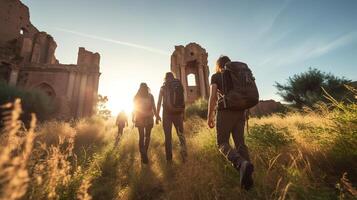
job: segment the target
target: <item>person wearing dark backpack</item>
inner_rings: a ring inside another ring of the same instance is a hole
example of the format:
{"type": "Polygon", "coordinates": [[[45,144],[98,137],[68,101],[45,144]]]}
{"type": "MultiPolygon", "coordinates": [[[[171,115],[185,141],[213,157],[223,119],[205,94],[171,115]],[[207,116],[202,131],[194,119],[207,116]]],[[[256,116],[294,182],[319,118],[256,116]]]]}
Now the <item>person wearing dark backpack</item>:
{"type": "Polygon", "coordinates": [[[212,75],[211,79],[209,103],[208,108],[208,118],[207,123],[210,128],[215,128],[214,113],[216,108],[216,120],[217,142],[219,150],[240,174],[240,183],[242,188],[249,190],[253,185],[252,174],[254,170],[254,167],[250,160],[248,149],[244,141],[244,130],[247,110],[257,104],[259,100],[259,96],[254,77],[246,64],[239,62],[233,62],[226,56],[221,56],[216,63],[216,73],[212,75]],[[232,148],[229,141],[231,134],[236,148],[232,148]]]}
{"type": "Polygon", "coordinates": [[[180,151],[183,162],[185,162],[187,157],[186,140],[184,134],[183,123],[185,106],[184,91],[183,87],[180,81],[174,77],[173,73],[167,72],[165,76],[164,83],[160,90],[157,107],[156,113],[160,113],[161,104],[163,107],[163,126],[165,137],[165,144],[166,160],[171,163],[172,159],[172,125],[174,125],[177,134],[179,139],[181,149],[180,151]]]}
{"type": "Polygon", "coordinates": [[[150,92],[150,90],[146,83],[141,83],[138,91],[134,98],[134,109],[132,117],[133,122],[138,129],[139,133],[139,148],[142,162],[145,164],[148,164],[148,157],[147,153],[150,141],[151,131],[153,127],[154,121],[153,117],[155,116],[157,120],[160,120],[160,116],[156,112],[156,108],[153,96],[150,92]]]}

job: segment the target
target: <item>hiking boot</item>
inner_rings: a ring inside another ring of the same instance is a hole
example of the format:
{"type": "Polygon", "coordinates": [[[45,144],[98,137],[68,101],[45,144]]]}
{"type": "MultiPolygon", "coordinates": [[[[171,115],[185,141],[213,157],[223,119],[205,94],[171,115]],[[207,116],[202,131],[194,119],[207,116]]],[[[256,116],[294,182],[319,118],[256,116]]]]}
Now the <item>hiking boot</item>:
{"type": "Polygon", "coordinates": [[[149,160],[147,155],[145,156],[143,156],[142,159],[142,163],[144,164],[148,164],[149,160]]]}
{"type": "Polygon", "coordinates": [[[186,163],[187,159],[188,156],[186,152],[182,152],[181,154],[182,162],[185,163],[186,163]]]}
{"type": "Polygon", "coordinates": [[[240,171],[240,180],[241,188],[247,190],[251,189],[253,185],[253,181],[252,174],[254,170],[254,168],[253,164],[248,161],[243,161],[240,166],[239,173],[240,171]]]}

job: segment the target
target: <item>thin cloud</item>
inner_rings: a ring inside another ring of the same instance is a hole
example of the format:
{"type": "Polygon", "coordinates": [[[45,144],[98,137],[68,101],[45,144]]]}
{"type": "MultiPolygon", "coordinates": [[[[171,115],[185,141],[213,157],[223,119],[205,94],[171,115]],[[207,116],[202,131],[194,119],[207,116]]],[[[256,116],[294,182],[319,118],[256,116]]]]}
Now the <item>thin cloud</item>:
{"type": "Polygon", "coordinates": [[[126,42],[112,39],[99,36],[93,35],[88,34],[75,31],[61,28],[54,28],[54,29],[62,32],[69,33],[80,36],[92,39],[99,40],[112,43],[130,47],[145,50],[151,52],[160,54],[165,55],[170,55],[168,52],[158,49],[142,45],[126,42]]]}
{"type": "Polygon", "coordinates": [[[327,42],[323,42],[317,38],[312,38],[307,40],[299,45],[289,49],[281,49],[275,53],[271,54],[259,63],[259,65],[274,65],[277,67],[303,61],[324,55],[339,48],[352,43],[357,40],[357,32],[350,32],[327,42]]]}
{"type": "Polygon", "coordinates": [[[323,46],[316,48],[312,51],[311,50],[310,56],[312,57],[316,57],[327,53],[333,50],[343,46],[347,45],[351,43],[357,39],[357,32],[351,32],[336,38],[336,39],[331,41],[323,46]]]}

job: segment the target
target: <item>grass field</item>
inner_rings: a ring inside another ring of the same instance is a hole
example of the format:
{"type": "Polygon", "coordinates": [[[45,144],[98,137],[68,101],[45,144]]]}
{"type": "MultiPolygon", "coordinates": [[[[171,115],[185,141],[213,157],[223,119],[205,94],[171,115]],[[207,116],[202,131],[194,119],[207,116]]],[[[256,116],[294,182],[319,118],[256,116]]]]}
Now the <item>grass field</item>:
{"type": "Polygon", "coordinates": [[[187,163],[182,163],[179,156],[179,145],[176,135],[173,142],[174,154],[174,163],[167,164],[165,158],[163,133],[160,126],[154,126],[149,151],[150,164],[141,165],[138,148],[138,134],[136,129],[127,128],[117,148],[113,146],[116,130],[112,121],[105,121],[96,117],[68,123],[55,121],[39,125],[34,129],[24,130],[16,120],[20,108],[18,103],[14,103],[14,111],[8,114],[7,129],[1,134],[0,161],[0,199],[7,199],[178,199],[336,199],[355,199],[357,194],[355,188],[357,177],[356,171],[357,165],[357,104],[344,105],[336,103],[336,109],[330,110],[323,108],[316,111],[308,111],[301,113],[289,113],[285,115],[276,115],[260,118],[249,119],[249,133],[245,136],[255,168],[254,178],[255,186],[250,192],[239,189],[239,175],[217,151],[214,130],[207,128],[204,120],[194,117],[187,119],[185,125],[189,154],[187,163]]]}

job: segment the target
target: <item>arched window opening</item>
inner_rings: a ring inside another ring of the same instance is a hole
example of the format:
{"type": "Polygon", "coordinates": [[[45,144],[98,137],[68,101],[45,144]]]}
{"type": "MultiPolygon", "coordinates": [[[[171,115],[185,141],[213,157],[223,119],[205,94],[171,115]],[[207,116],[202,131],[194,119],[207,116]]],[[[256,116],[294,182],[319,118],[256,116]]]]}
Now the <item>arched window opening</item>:
{"type": "Polygon", "coordinates": [[[54,99],[56,95],[54,90],[51,86],[46,83],[42,83],[35,88],[39,90],[42,92],[52,99],[54,99]]]}
{"type": "Polygon", "coordinates": [[[28,32],[27,31],[25,28],[21,28],[20,31],[20,35],[23,35],[28,32]]]}
{"type": "Polygon", "coordinates": [[[188,86],[196,86],[196,76],[195,75],[191,73],[191,75],[190,73],[187,77],[188,86]]]}

